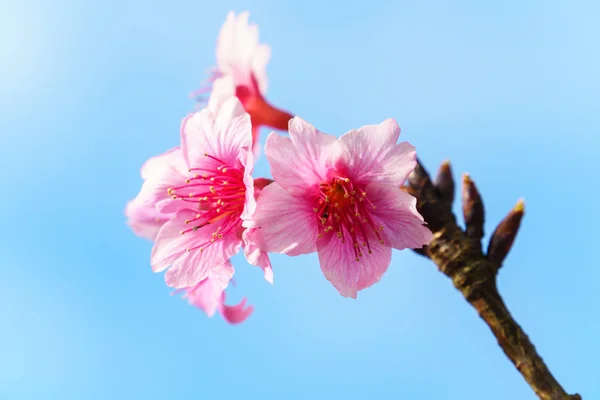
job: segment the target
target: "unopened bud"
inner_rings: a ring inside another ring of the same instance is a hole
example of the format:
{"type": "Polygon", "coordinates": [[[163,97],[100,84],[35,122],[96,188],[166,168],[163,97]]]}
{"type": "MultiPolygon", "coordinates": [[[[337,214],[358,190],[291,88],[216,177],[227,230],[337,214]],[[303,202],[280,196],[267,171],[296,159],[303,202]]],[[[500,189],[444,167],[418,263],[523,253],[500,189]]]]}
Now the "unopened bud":
{"type": "Polygon", "coordinates": [[[470,237],[479,240],[483,237],[484,233],[483,224],[484,226],[484,207],[483,202],[477,188],[469,175],[465,173],[463,176],[463,189],[462,193],[463,207],[463,212],[466,228],[466,234],[470,237]]]}
{"type": "Polygon", "coordinates": [[[451,205],[453,203],[455,192],[455,185],[449,161],[444,161],[446,162],[442,163],[438,171],[435,181],[435,185],[442,200],[451,205]]]}
{"type": "Polygon", "coordinates": [[[520,226],[520,224],[524,214],[524,202],[521,198],[515,206],[501,222],[499,223],[491,237],[488,247],[486,258],[500,265],[507,255],[511,248],[520,226]]]}

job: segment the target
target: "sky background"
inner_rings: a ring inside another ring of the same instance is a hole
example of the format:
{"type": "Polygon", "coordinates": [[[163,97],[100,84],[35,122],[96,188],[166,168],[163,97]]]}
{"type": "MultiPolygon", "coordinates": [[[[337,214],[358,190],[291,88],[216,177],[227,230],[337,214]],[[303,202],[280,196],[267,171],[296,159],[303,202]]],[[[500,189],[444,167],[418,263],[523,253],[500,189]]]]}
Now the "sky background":
{"type": "MultiPolygon", "coordinates": [[[[293,258],[274,256],[275,286],[264,282],[261,271],[235,258],[237,287],[228,291],[231,302],[246,296],[256,311],[243,325],[229,326],[219,315],[209,318],[169,292],[161,275],[150,272],[150,243],[135,236],[125,224],[124,205],[140,188],[139,168],[146,159],[178,144],[180,119],[194,108],[188,95],[205,77],[205,69],[214,65],[216,35],[229,10],[248,11],[274,54],[269,65],[269,100],[334,135],[394,116],[402,128],[401,139],[413,143],[429,171],[448,158],[457,174],[468,170],[485,199],[488,234],[521,197],[526,200],[526,215],[517,240],[498,278],[506,302],[562,385],[587,400],[600,399],[600,316],[600,270],[597,259],[600,98],[600,4],[596,1],[372,1],[366,2],[173,0],[153,3],[139,0],[0,0],[0,183],[2,190],[0,217],[0,399],[74,399],[417,399],[478,400],[535,399],[534,394],[504,355],[487,327],[431,262],[408,251],[394,252],[392,264],[380,283],[359,293],[358,300],[342,298],[321,274],[315,254],[293,258]]],[[[256,176],[270,175],[264,156],[256,167],[256,176]]]]}

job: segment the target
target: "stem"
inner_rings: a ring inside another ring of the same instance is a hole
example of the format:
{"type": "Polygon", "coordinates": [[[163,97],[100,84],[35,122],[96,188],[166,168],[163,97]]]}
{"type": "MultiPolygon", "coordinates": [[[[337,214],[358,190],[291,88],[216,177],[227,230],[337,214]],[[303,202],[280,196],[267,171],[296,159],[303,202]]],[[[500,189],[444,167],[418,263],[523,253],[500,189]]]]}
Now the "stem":
{"type": "Polygon", "coordinates": [[[488,260],[482,251],[480,240],[469,236],[459,228],[451,211],[452,206],[440,196],[440,191],[433,185],[427,172],[419,163],[409,178],[409,185],[404,189],[416,197],[418,202],[417,207],[435,236],[429,245],[419,253],[429,258],[438,266],[439,270],[451,279],[454,285],[474,308],[489,327],[496,338],[501,348],[540,399],[545,400],[582,400],[579,394],[569,395],[551,373],[526,334],[510,313],[497,288],[497,273],[499,266],[497,262],[488,260]]]}

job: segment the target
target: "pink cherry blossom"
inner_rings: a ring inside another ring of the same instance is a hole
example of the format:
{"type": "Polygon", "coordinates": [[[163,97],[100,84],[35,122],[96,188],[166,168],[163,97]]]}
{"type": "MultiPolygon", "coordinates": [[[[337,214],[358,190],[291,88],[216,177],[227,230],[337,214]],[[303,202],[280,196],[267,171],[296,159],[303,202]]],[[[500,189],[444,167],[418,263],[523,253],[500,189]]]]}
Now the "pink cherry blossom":
{"type": "Polygon", "coordinates": [[[146,180],[140,194],[128,207],[130,223],[138,232],[155,241],[151,257],[151,266],[156,273],[166,270],[165,279],[168,285],[175,288],[190,288],[209,277],[211,269],[225,263],[244,246],[249,248],[248,252],[256,263],[261,263],[267,278],[271,273],[268,258],[257,252],[243,236],[242,220],[250,218],[256,206],[252,179],[253,155],[251,149],[251,127],[249,117],[236,98],[231,98],[220,106],[216,112],[206,109],[188,116],[182,123],[181,136],[181,147],[149,161],[142,172],[146,180]]]}
{"type": "Polygon", "coordinates": [[[194,92],[194,96],[201,102],[204,95],[210,93],[208,108],[214,108],[224,101],[233,96],[237,97],[251,117],[253,143],[257,144],[260,125],[264,125],[277,129],[286,130],[292,115],[274,107],[265,100],[268,84],[266,70],[271,54],[270,46],[259,43],[259,34],[257,25],[248,23],[249,13],[244,11],[236,16],[234,12],[229,12],[226,20],[220,31],[216,51],[217,66],[209,80],[213,87],[206,87],[194,92]]]}
{"type": "Polygon", "coordinates": [[[397,143],[401,129],[394,120],[389,119],[378,125],[371,125],[350,131],[339,138],[322,133],[300,118],[294,117],[289,124],[289,138],[273,133],[267,139],[265,151],[275,183],[266,186],[258,197],[256,213],[245,225],[254,229],[246,234],[262,251],[283,253],[293,256],[317,251],[322,271],[326,277],[343,296],[356,298],[357,292],[378,282],[389,266],[391,259],[391,249],[419,248],[430,242],[432,235],[416,208],[416,199],[399,189],[416,164],[415,148],[406,142],[397,143]]]}

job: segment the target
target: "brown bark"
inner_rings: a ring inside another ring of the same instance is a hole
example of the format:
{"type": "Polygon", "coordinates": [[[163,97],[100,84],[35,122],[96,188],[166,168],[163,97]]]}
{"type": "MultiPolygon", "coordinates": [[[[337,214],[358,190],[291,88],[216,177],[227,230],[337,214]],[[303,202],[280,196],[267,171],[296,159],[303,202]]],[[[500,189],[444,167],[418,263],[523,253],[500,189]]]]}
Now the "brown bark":
{"type": "Polygon", "coordinates": [[[417,198],[417,206],[433,233],[433,239],[427,247],[416,252],[431,259],[438,267],[440,271],[450,278],[454,285],[475,309],[491,330],[505,354],[515,366],[539,398],[543,400],[581,400],[581,396],[577,394],[569,395],[554,377],[519,324],[512,317],[497,288],[497,274],[503,260],[510,249],[519,227],[524,210],[522,201],[518,204],[498,227],[492,236],[489,247],[495,251],[486,256],[481,247],[481,237],[483,233],[483,201],[472,180],[466,174],[463,180],[463,211],[467,226],[465,232],[458,226],[451,209],[453,196],[448,193],[448,188],[454,186],[449,164],[444,163],[434,185],[426,171],[419,162],[404,189],[417,198]]]}

